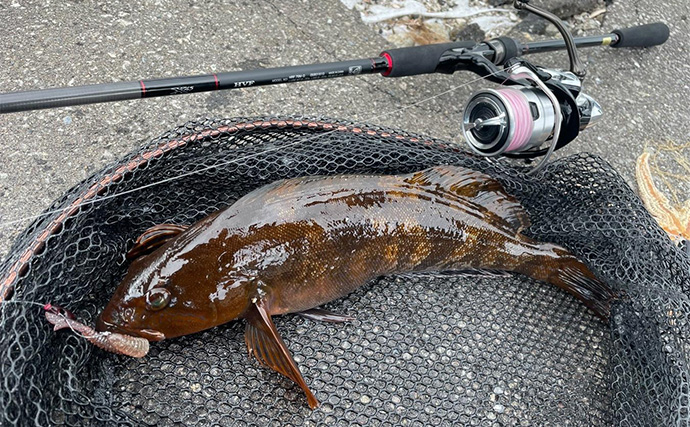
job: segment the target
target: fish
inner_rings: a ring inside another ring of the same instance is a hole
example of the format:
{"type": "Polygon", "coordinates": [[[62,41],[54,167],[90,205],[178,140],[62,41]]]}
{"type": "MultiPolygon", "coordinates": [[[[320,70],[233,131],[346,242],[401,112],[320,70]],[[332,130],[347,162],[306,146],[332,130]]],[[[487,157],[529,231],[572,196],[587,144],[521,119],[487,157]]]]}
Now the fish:
{"type": "Polygon", "coordinates": [[[343,297],[377,277],[400,273],[470,270],[510,271],[558,286],[574,295],[601,318],[607,319],[614,292],[569,251],[559,245],[533,240],[521,233],[530,226],[528,215],[516,199],[507,194],[499,182],[483,173],[459,166],[439,166],[404,175],[356,175],[310,176],[277,181],[250,192],[225,209],[216,212],[190,226],[164,223],[150,228],[139,237],[128,255],[132,260],[125,277],[96,321],[96,330],[121,333],[158,341],[191,334],[239,319],[246,319],[245,341],[250,357],[294,381],[304,392],[312,410],[319,404],[303,377],[273,321],[273,316],[295,313],[316,321],[345,322],[354,318],[320,309],[321,305],[343,297]]]}

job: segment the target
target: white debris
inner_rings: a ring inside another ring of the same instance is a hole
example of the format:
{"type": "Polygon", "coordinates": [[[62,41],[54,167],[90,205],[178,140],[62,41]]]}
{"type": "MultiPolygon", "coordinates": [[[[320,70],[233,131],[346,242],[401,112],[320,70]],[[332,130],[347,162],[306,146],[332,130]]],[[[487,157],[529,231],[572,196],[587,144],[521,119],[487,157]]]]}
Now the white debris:
{"type": "Polygon", "coordinates": [[[419,1],[415,0],[393,0],[387,5],[370,5],[367,12],[362,12],[362,20],[366,23],[374,23],[403,17],[413,15],[423,17],[432,18],[453,19],[466,18],[489,13],[512,13],[514,10],[483,7],[470,6],[469,0],[459,0],[455,2],[455,5],[447,10],[437,11],[429,11],[426,6],[419,1]]]}
{"type": "Polygon", "coordinates": [[[450,41],[453,31],[475,22],[487,36],[496,36],[502,34],[515,24],[517,17],[514,9],[494,8],[483,2],[464,0],[447,1],[443,2],[436,0],[385,0],[377,4],[373,4],[366,0],[340,0],[346,7],[359,11],[363,22],[375,26],[386,39],[398,46],[407,46],[450,41]]]}

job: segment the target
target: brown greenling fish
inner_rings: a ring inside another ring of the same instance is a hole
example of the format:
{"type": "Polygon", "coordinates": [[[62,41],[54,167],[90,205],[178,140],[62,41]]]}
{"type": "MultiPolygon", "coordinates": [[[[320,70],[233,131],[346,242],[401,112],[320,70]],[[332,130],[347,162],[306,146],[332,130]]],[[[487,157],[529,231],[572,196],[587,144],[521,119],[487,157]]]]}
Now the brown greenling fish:
{"type": "Polygon", "coordinates": [[[318,405],[270,317],[296,312],[313,319],[333,322],[348,321],[349,317],[315,308],[344,296],[378,276],[396,273],[482,269],[516,272],[555,285],[575,295],[598,315],[606,320],[613,293],[586,266],[565,249],[554,244],[538,242],[520,234],[529,224],[525,211],[515,199],[506,194],[498,182],[484,174],[461,167],[441,166],[410,174],[385,176],[353,175],[305,177],[274,182],[248,194],[229,207],[206,217],[190,227],[166,224],[148,229],[137,241],[129,256],[134,258],[129,271],[97,321],[97,330],[131,335],[155,341],[198,332],[242,317],[247,320],[245,339],[250,355],[301,385],[312,408],[318,405]]]}

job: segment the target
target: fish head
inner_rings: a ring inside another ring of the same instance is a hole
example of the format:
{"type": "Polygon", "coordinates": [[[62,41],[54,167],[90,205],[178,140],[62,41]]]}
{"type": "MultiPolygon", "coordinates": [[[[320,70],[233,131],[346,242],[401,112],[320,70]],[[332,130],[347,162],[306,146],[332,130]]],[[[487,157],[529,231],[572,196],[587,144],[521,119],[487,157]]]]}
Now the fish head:
{"type": "Polygon", "coordinates": [[[228,322],[241,316],[249,308],[252,279],[240,275],[234,276],[223,273],[215,272],[208,268],[212,261],[203,253],[186,253],[183,257],[179,252],[169,251],[158,251],[141,259],[135,260],[113,296],[97,320],[95,328],[99,331],[108,331],[143,337],[152,342],[194,333],[228,322]]]}

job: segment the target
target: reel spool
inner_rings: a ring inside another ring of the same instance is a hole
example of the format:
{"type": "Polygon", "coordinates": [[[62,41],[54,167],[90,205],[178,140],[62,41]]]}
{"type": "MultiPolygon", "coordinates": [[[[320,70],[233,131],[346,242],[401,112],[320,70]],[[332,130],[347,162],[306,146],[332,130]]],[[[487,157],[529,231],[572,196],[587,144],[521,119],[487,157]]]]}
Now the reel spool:
{"type": "Polygon", "coordinates": [[[483,156],[496,156],[506,153],[521,152],[539,147],[553,136],[555,126],[556,112],[552,101],[542,90],[530,87],[506,87],[498,89],[486,89],[476,92],[470,99],[465,107],[462,126],[464,135],[472,151],[483,156]]]}

